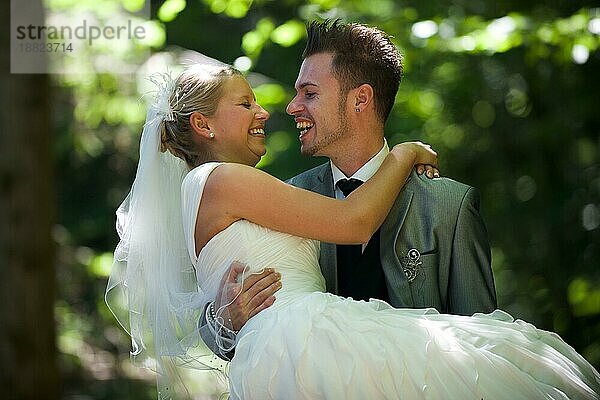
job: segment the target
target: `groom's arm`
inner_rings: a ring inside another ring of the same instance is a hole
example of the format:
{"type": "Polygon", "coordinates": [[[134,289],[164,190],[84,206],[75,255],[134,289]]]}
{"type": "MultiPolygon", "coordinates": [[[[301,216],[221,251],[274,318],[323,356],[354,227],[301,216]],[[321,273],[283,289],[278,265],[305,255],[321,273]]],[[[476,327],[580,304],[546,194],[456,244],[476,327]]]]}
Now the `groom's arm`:
{"type": "MultiPolygon", "coordinates": [[[[198,327],[201,338],[213,353],[225,361],[230,361],[233,357],[235,353],[235,349],[228,351],[224,351],[218,346],[216,333],[217,331],[217,327],[214,320],[210,321],[208,315],[211,305],[211,303],[206,304],[199,322],[198,327]]],[[[226,337],[222,337],[218,340],[233,341],[236,339],[235,335],[229,335],[226,337]]]]}
{"type": "Polygon", "coordinates": [[[453,314],[468,315],[478,312],[490,312],[497,308],[496,292],[491,265],[491,255],[487,232],[479,210],[480,199],[478,190],[470,187],[465,194],[460,207],[454,234],[449,275],[448,302],[448,312],[453,314]]]}
{"type": "Polygon", "coordinates": [[[245,272],[246,266],[235,261],[230,267],[228,273],[224,276],[216,301],[206,304],[198,325],[199,332],[206,345],[212,350],[214,354],[227,361],[231,360],[234,355],[237,332],[241,329],[250,318],[273,304],[275,300],[274,294],[281,288],[281,275],[271,268],[265,268],[260,274],[251,274],[242,282],[238,282],[238,277],[245,272]],[[219,310],[219,318],[215,317],[215,310],[219,310]]]}

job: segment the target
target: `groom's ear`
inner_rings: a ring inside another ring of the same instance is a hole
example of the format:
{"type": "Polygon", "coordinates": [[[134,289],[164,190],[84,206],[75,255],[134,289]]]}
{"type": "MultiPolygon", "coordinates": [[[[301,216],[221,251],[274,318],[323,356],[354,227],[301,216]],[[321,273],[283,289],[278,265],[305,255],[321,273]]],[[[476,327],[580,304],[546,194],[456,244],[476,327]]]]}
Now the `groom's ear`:
{"type": "Polygon", "coordinates": [[[189,118],[190,126],[195,133],[200,136],[209,140],[210,136],[210,129],[207,118],[202,114],[198,112],[193,112],[189,118]]]}
{"type": "Polygon", "coordinates": [[[361,85],[354,89],[354,96],[355,102],[354,107],[363,110],[370,104],[373,103],[374,91],[371,85],[366,83],[361,85]]]}

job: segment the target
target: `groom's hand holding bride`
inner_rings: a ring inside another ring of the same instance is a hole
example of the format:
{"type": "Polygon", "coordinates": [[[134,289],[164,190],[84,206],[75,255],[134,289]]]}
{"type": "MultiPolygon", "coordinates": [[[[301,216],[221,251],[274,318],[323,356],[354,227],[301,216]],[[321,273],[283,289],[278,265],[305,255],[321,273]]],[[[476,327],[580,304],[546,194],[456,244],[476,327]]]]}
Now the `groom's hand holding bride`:
{"type": "Polygon", "coordinates": [[[225,308],[223,315],[228,315],[225,319],[224,324],[230,329],[237,332],[250,318],[273,304],[275,300],[274,294],[281,288],[281,275],[272,268],[266,268],[260,273],[251,274],[246,277],[247,266],[238,262],[234,262],[224,276],[214,304],[215,309],[225,308]]]}

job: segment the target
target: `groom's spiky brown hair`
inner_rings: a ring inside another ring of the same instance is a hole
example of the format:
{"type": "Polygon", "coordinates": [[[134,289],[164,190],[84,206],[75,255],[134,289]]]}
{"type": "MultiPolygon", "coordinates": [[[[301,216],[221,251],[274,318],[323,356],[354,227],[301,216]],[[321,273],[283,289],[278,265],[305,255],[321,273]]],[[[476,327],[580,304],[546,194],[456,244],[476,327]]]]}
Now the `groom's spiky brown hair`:
{"type": "Polygon", "coordinates": [[[346,95],[349,90],[366,83],[373,86],[376,111],[382,122],[385,122],[393,106],[403,72],[402,57],[386,33],[378,29],[355,23],[347,24],[337,21],[326,20],[321,22],[313,21],[307,27],[308,39],[307,44],[302,56],[303,59],[318,53],[333,53],[333,74],[340,83],[342,95],[346,95]]]}

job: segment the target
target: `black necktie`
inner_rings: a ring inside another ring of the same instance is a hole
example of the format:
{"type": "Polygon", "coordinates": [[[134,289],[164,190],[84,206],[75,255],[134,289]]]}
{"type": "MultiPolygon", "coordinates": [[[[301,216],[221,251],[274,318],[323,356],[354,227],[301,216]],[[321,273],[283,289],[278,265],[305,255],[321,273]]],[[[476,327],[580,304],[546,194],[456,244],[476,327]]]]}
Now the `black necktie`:
{"type": "MultiPolygon", "coordinates": [[[[337,257],[338,293],[342,296],[350,296],[357,300],[363,300],[367,301],[371,298],[376,298],[389,301],[389,297],[387,290],[385,277],[380,259],[380,236],[378,230],[373,236],[366,247],[363,252],[362,245],[336,245],[337,257]]],[[[351,192],[361,185],[363,182],[357,179],[342,179],[335,184],[343,192],[344,196],[348,196],[351,192]]]]}
{"type": "Polygon", "coordinates": [[[344,195],[346,197],[363,183],[363,181],[353,178],[349,179],[342,179],[337,182],[337,185],[344,195]]]}

